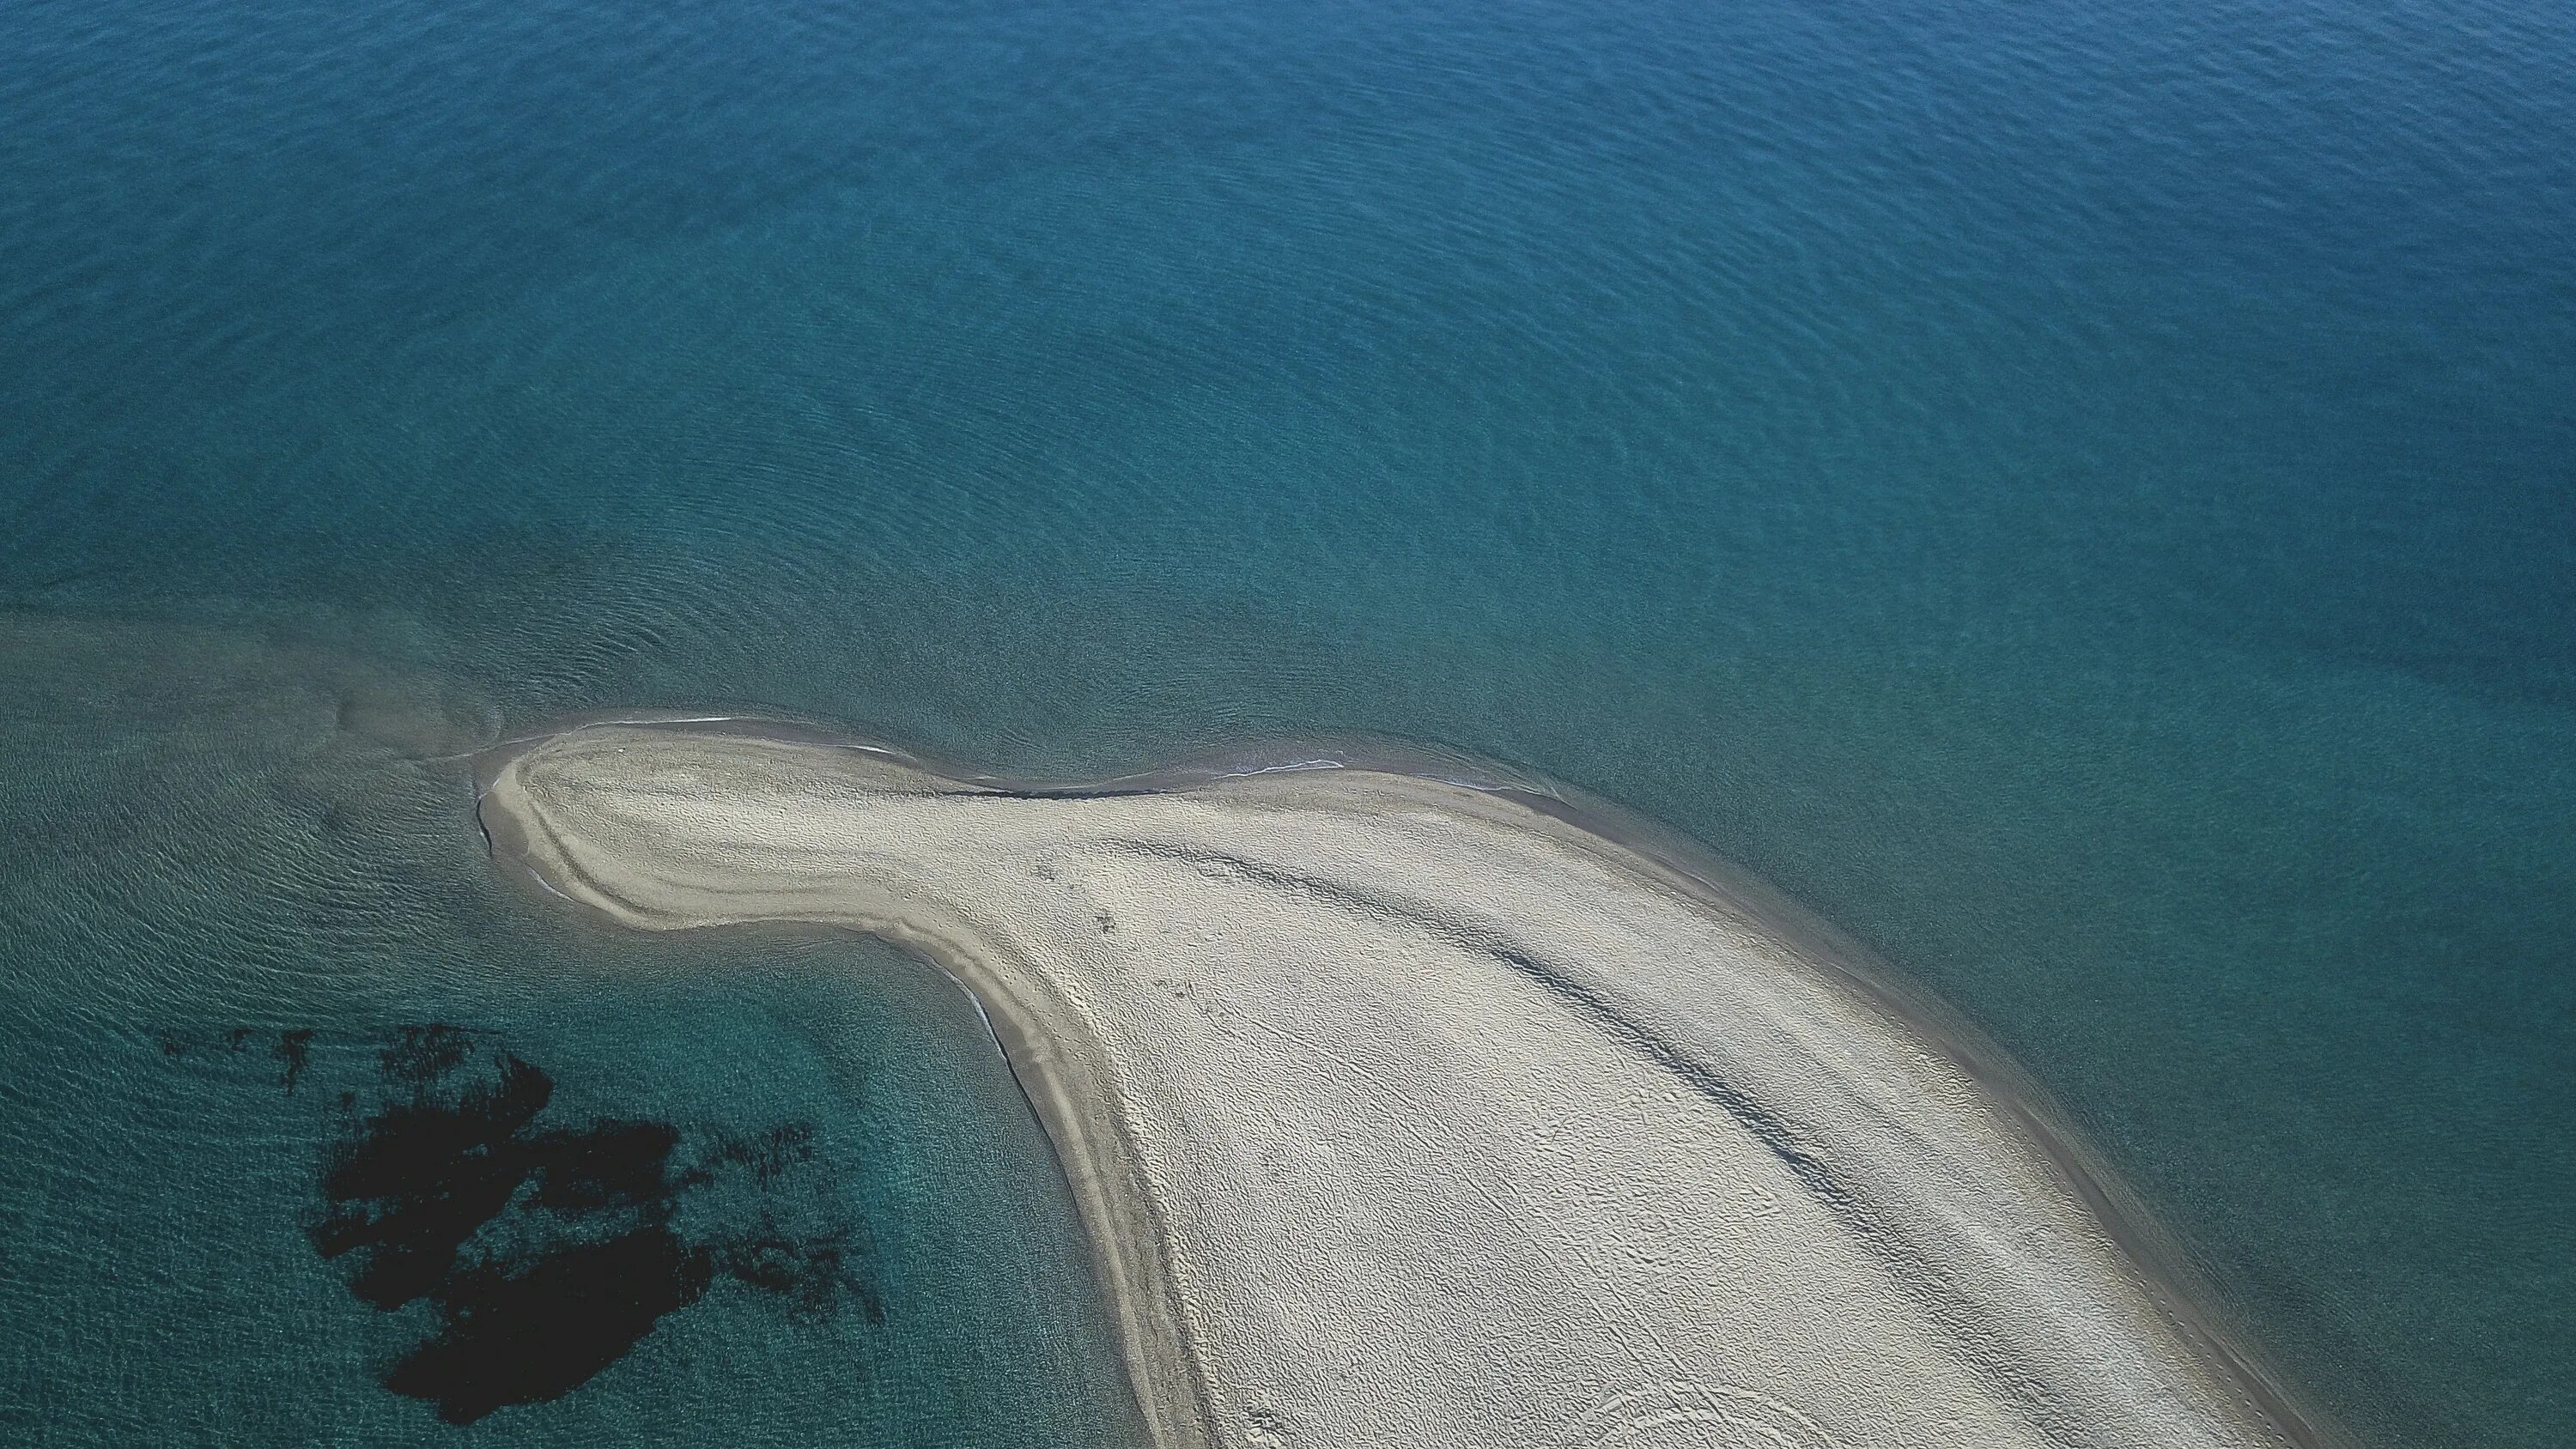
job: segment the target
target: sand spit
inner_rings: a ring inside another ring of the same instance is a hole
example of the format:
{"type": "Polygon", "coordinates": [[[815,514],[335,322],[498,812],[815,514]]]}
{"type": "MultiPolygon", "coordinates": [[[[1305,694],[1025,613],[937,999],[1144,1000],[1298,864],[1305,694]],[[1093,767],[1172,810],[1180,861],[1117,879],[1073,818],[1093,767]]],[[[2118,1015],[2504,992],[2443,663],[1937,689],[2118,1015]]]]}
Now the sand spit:
{"type": "Polygon", "coordinates": [[[2120,1250],[2117,1212],[2046,1127],[1917,1024],[1738,902],[1535,801],[1438,778],[1353,768],[1198,774],[1180,788],[1037,792],[945,777],[889,752],[767,732],[613,722],[570,729],[492,760],[482,810],[496,849],[557,894],[623,925],[657,931],[767,920],[833,924],[885,936],[928,955],[976,991],[1063,1159],[1101,1259],[1157,1448],[1387,1445],[1489,1449],[1824,1449],[1828,1446],[2225,1446],[2312,1443],[2314,1435],[2120,1250]]]}

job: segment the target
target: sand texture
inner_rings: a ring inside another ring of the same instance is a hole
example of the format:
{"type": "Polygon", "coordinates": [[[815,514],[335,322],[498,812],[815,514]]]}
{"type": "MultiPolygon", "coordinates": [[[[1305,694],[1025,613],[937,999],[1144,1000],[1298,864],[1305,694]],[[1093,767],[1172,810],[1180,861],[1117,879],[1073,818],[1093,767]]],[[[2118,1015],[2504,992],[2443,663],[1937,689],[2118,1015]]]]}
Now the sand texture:
{"type": "Polygon", "coordinates": [[[494,762],[482,809],[497,850],[555,892],[627,926],[661,930],[778,919],[849,926],[915,947],[976,991],[1063,1157],[1122,1319],[1130,1361],[1159,1445],[1702,1449],[2117,1445],[2153,1449],[2305,1442],[2308,1434],[2134,1266],[2026,1116],[1923,1031],[1812,959],[1812,951],[1627,847],[1506,795],[1364,768],[1271,773],[1150,792],[1039,793],[950,781],[883,752],[754,735],[618,724],[572,729],[494,762]]]}

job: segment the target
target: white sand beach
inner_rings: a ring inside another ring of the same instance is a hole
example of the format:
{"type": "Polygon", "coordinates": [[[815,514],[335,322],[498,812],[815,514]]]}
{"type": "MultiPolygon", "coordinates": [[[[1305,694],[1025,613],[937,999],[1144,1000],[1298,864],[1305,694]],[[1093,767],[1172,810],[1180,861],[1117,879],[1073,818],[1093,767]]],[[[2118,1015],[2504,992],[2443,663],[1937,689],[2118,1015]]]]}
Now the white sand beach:
{"type": "Polygon", "coordinates": [[[1063,1158],[1120,1314],[1131,1366],[1160,1446],[1399,1446],[1404,1449],[1779,1449],[2077,1445],[2167,1449],[2313,1442],[2310,1431],[2123,1251],[2091,1185],[2021,1105],[1793,937],[1643,853],[1507,794],[1365,768],[1266,773],[1146,793],[1045,794],[952,781],[882,752],[698,727],[610,724],[571,729],[492,762],[482,812],[498,854],[567,899],[636,929],[798,920],[874,933],[918,949],[976,992],[1063,1158]]]}

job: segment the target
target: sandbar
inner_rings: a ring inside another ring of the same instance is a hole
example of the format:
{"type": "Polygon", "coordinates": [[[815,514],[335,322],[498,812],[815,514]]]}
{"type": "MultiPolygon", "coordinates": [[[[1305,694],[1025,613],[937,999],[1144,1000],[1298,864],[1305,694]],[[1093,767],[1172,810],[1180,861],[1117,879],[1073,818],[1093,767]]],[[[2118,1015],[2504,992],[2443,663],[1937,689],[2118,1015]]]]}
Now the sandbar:
{"type": "Polygon", "coordinates": [[[1387,1446],[1493,1449],[1761,1449],[2311,1445],[2323,1434],[2138,1256],[2135,1218],[2045,1111],[1777,915],[1534,792],[1392,768],[1269,769],[1047,788],[959,777],[888,749],[705,720],[593,723],[509,745],[484,766],[480,816],[498,859],[600,919],[650,931],[796,921],[873,933],[928,957],[973,991],[1059,1154],[1093,1246],[1155,1449],[1387,1446]]]}

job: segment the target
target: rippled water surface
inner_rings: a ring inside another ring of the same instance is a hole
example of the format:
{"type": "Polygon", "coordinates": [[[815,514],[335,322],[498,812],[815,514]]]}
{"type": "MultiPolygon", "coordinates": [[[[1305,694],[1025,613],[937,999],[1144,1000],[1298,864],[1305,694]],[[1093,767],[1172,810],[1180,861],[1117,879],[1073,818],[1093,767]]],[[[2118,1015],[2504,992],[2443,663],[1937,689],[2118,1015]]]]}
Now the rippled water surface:
{"type": "Polygon", "coordinates": [[[303,3],[20,0],[0,34],[0,1424],[34,1442],[1125,1443],[1133,1430],[1060,1182],[968,1004],[890,954],[803,940],[648,942],[593,933],[509,894],[485,872],[457,753],[557,713],[617,704],[787,709],[1011,770],[1101,772],[1240,741],[1364,730],[1473,750],[1570,779],[1694,833],[1872,943],[2015,1049],[2161,1210],[2251,1342],[2366,1444],[2550,1446],[2576,1440],[2576,1131],[2576,406],[2576,10],[2538,3],[1344,4],[303,3]],[[460,1307],[653,1251],[704,1279],[570,1386],[475,1414],[422,1389],[460,1307]],[[327,1253],[333,1211],[464,1171],[386,1118],[468,1121],[518,1187],[470,1241],[511,1244],[506,1286],[436,1276],[386,1308],[365,1297],[377,1244],[327,1253]],[[543,1110],[505,1117],[512,1061],[546,1075],[543,1110]]]}

